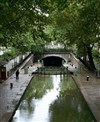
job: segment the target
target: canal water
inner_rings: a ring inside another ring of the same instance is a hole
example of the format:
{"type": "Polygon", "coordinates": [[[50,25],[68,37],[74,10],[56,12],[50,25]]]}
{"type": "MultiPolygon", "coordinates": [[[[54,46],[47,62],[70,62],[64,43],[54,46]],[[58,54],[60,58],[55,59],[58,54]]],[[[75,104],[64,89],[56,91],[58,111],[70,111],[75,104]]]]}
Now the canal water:
{"type": "Polygon", "coordinates": [[[88,107],[74,81],[71,76],[65,75],[34,75],[32,80],[26,91],[20,104],[13,117],[12,122],[95,122],[95,121],[88,107]]]}

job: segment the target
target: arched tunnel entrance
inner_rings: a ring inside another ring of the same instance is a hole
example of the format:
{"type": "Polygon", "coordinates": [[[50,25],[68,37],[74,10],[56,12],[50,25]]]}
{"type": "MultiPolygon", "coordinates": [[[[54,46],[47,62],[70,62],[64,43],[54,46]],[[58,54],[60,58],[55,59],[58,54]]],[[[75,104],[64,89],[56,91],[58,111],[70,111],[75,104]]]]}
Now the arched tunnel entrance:
{"type": "Polygon", "coordinates": [[[62,66],[62,61],[65,60],[61,58],[56,56],[50,56],[46,57],[42,59],[44,64],[44,66],[53,66],[58,67],[62,66]]]}

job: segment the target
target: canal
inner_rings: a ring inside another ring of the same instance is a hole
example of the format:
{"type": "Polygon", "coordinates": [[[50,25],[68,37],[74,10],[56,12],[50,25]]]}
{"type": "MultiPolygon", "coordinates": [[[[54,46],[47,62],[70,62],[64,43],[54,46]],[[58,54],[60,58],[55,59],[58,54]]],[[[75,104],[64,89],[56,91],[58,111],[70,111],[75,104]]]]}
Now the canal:
{"type": "Polygon", "coordinates": [[[81,94],[74,81],[72,77],[67,75],[43,75],[35,74],[28,87],[22,99],[20,104],[13,117],[12,122],[95,122],[94,118],[89,109],[81,94]]]}

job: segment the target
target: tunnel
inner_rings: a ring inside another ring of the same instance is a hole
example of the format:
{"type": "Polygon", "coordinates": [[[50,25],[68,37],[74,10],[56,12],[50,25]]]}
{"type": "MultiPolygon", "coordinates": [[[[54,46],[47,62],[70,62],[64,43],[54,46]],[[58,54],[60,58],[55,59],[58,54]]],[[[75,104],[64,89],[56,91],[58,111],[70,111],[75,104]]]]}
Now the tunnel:
{"type": "Polygon", "coordinates": [[[46,57],[42,59],[44,64],[44,66],[53,66],[58,67],[62,66],[62,61],[63,59],[59,57],[55,56],[50,56],[46,57]]]}

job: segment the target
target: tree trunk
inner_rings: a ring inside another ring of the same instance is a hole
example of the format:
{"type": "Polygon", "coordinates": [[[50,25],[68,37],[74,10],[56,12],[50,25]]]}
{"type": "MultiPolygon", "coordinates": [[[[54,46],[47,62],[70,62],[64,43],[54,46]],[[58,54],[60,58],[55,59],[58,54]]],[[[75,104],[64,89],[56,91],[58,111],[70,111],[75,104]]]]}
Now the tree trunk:
{"type": "Polygon", "coordinates": [[[85,45],[84,44],[84,49],[83,60],[85,63],[87,62],[86,57],[87,56],[86,49],[85,45]]]}
{"type": "Polygon", "coordinates": [[[89,65],[90,69],[94,71],[96,69],[95,66],[93,59],[92,53],[92,49],[89,45],[87,48],[87,53],[89,60],[89,65]]]}

